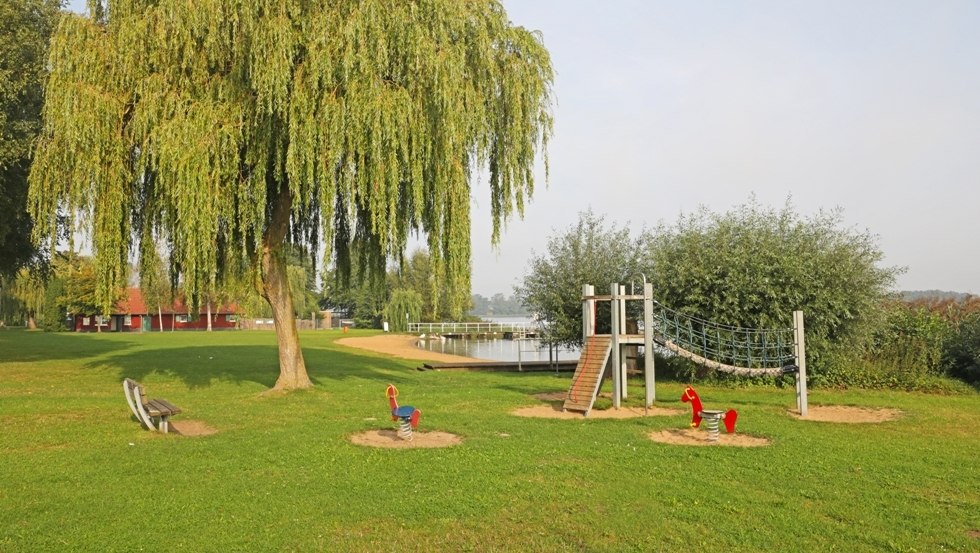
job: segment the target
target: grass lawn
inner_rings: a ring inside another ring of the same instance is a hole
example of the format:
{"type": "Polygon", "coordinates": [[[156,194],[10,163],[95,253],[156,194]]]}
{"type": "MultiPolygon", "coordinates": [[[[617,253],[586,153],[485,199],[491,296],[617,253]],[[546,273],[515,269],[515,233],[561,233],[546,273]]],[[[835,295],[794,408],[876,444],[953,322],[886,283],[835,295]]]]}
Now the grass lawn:
{"type": "MultiPolygon", "coordinates": [[[[863,391],[812,391],[809,403],[898,408],[905,414],[897,421],[866,425],[798,421],[786,414],[795,405],[792,389],[697,387],[706,408],[739,409],[738,431],[772,440],[767,448],[691,447],[656,443],[646,438],[651,431],[687,427],[689,407],[678,400],[685,383],[658,383],[658,405],[685,409],[685,415],[628,419],[555,420],[515,417],[509,411],[540,403],[532,394],[566,390],[571,375],[414,371],[418,364],[334,345],[337,332],[304,333],[301,339],[315,389],[283,395],[261,394],[272,386],[278,373],[274,334],[265,332],[107,334],[57,334],[0,330],[0,551],[508,551],[980,551],[980,395],[949,396],[863,391]],[[349,434],[392,426],[384,393],[387,382],[398,385],[400,401],[423,409],[421,428],[461,435],[463,444],[445,449],[376,449],[351,444],[349,434]],[[185,410],[173,420],[198,420],[218,431],[202,437],[163,435],[141,429],[127,408],[120,383],[126,376],[143,382],[151,397],[164,397],[185,410]]],[[[642,397],[642,378],[630,383],[632,397],[642,397]]]]}

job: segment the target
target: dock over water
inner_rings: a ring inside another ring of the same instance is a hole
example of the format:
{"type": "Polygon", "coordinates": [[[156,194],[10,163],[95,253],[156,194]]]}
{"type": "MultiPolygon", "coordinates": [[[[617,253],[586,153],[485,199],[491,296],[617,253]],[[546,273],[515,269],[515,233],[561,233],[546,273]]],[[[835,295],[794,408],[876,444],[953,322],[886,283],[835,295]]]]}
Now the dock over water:
{"type": "Polygon", "coordinates": [[[437,323],[408,323],[408,332],[424,336],[437,336],[449,339],[464,339],[501,338],[511,340],[516,339],[535,338],[540,335],[541,324],[533,322],[441,322],[437,323]]]}
{"type": "Polygon", "coordinates": [[[519,372],[575,372],[578,360],[561,360],[559,361],[526,361],[522,362],[510,361],[484,361],[464,362],[424,363],[418,370],[422,371],[429,370],[496,371],[519,372]]]}

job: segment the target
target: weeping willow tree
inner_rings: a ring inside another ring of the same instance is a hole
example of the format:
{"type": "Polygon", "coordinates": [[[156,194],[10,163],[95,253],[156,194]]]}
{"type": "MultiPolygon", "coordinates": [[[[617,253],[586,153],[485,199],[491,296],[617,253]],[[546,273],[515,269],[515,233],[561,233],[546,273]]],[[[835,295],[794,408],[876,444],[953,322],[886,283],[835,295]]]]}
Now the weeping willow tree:
{"type": "Polygon", "coordinates": [[[55,240],[59,212],[90,233],[96,259],[101,299],[106,308],[114,286],[123,280],[128,259],[164,243],[185,290],[195,297],[213,290],[224,278],[251,278],[274,312],[279,348],[280,375],[275,388],[286,389],[310,386],[296,331],[285,261],[286,243],[302,243],[314,252],[321,243],[341,274],[382,274],[389,260],[401,261],[410,234],[424,235],[441,281],[456,293],[452,301],[463,302],[470,288],[470,181],[481,167],[488,168],[494,242],[506,217],[521,212],[534,187],[532,169],[551,132],[551,64],[539,35],[512,24],[497,0],[194,0],[89,0],[89,16],[65,16],[52,39],[42,134],[35,153],[29,199],[38,241],[55,240]]]}
{"type": "Polygon", "coordinates": [[[406,332],[408,329],[408,321],[419,321],[421,316],[423,300],[422,296],[418,291],[402,288],[394,289],[389,300],[384,309],[386,320],[390,322],[392,331],[397,332],[406,332]]]}

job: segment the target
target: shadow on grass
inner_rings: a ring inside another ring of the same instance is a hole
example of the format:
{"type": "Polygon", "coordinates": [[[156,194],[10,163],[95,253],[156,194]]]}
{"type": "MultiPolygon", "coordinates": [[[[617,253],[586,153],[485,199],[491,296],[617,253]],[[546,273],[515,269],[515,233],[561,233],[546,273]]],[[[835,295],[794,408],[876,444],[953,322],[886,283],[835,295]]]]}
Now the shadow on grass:
{"type": "MultiPolygon", "coordinates": [[[[216,345],[148,349],[119,352],[103,356],[91,365],[117,367],[120,379],[129,378],[141,380],[150,375],[159,375],[179,380],[190,388],[208,387],[215,381],[241,383],[252,382],[271,389],[279,375],[278,347],[274,345],[216,345]]],[[[304,347],[304,357],[309,375],[315,386],[329,385],[329,381],[342,381],[354,378],[363,378],[403,382],[410,372],[404,363],[338,351],[304,347]]]]}
{"type": "Polygon", "coordinates": [[[96,357],[131,348],[136,344],[136,337],[128,337],[123,334],[114,333],[115,339],[109,340],[88,340],[86,336],[68,332],[46,332],[38,330],[11,329],[0,331],[0,362],[36,362],[96,357]]]}

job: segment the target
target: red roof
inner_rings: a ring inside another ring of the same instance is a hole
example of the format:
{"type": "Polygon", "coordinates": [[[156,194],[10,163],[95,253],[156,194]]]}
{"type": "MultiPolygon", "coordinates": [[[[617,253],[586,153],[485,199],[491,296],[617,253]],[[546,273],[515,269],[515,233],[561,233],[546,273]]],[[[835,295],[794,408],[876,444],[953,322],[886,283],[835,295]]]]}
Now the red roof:
{"type": "MultiPolygon", "coordinates": [[[[123,297],[115,305],[115,312],[112,314],[125,314],[129,315],[138,314],[155,314],[157,310],[156,306],[150,306],[153,308],[148,309],[140,289],[133,287],[126,290],[123,297]]],[[[190,309],[184,301],[184,298],[178,298],[171,304],[161,304],[160,309],[161,313],[174,314],[189,313],[190,309]]],[[[238,306],[233,303],[229,304],[212,305],[212,314],[234,314],[238,312],[238,306]]],[[[198,311],[202,310],[206,310],[206,305],[202,305],[198,311]]]]}

